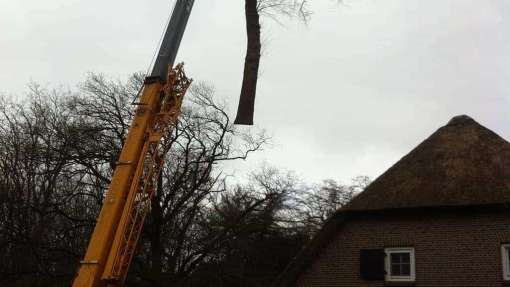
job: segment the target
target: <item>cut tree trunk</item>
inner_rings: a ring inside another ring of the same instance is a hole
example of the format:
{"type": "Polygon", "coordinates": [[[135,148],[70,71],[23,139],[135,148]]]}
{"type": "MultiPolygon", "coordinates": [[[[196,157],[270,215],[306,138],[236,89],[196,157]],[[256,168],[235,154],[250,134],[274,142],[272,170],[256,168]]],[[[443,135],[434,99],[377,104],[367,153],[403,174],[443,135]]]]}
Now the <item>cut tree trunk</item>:
{"type": "Polygon", "coordinates": [[[236,118],[234,123],[244,125],[253,125],[253,120],[254,108],[257,84],[258,76],[259,64],[261,53],[261,43],[260,36],[261,32],[260,19],[257,7],[257,0],[245,0],[245,9],[247,38],[247,50],[245,60],[243,79],[240,96],[240,99],[236,118]]]}

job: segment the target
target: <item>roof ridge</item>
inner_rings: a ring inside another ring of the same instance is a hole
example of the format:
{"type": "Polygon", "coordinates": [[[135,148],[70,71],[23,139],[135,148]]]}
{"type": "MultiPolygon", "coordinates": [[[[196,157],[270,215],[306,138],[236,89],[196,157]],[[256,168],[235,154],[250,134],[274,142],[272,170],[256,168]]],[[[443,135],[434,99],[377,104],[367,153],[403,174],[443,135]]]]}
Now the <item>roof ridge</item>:
{"type": "Polygon", "coordinates": [[[361,193],[352,200],[345,208],[352,210],[366,210],[422,207],[443,205],[452,206],[463,206],[499,203],[510,203],[510,143],[489,129],[483,126],[467,115],[454,116],[445,126],[437,130],[376,179],[361,193]]]}
{"type": "Polygon", "coordinates": [[[447,124],[447,126],[454,125],[462,125],[475,123],[478,124],[473,118],[467,115],[463,114],[455,116],[452,118],[450,120],[447,124]]]}

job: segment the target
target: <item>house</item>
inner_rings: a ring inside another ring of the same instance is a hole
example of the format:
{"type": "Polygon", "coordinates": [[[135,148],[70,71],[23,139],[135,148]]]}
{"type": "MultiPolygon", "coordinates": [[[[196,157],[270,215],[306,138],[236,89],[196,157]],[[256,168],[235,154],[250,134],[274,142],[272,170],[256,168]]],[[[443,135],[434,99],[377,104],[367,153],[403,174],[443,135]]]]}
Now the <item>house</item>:
{"type": "Polygon", "coordinates": [[[378,178],[346,206],[335,213],[315,237],[290,264],[275,282],[274,287],[305,286],[498,286],[510,285],[510,143],[467,116],[457,116],[430,136],[378,178]]]}

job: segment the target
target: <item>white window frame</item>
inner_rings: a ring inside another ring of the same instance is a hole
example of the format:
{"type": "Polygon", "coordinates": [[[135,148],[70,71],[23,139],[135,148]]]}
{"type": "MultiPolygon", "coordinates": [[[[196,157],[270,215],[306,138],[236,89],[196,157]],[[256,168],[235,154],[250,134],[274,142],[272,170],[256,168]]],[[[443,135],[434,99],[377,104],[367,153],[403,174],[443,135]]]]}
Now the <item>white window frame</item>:
{"type": "Polygon", "coordinates": [[[385,280],[389,282],[415,282],[415,252],[414,248],[410,247],[400,247],[398,248],[385,248],[386,257],[385,258],[385,265],[386,275],[385,280]],[[410,276],[391,276],[391,253],[410,253],[410,276]]]}
{"type": "Polygon", "coordinates": [[[509,257],[510,243],[506,243],[508,244],[502,244],[501,247],[501,253],[503,272],[503,279],[507,281],[509,281],[510,279],[510,265],[509,261],[510,259],[509,257]]]}

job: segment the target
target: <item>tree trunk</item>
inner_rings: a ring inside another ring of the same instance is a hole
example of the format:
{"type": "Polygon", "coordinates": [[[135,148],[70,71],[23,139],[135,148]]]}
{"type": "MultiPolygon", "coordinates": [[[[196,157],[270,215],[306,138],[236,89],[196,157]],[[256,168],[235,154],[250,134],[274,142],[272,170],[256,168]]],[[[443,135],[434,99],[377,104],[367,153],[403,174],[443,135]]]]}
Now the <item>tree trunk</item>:
{"type": "Polygon", "coordinates": [[[245,0],[245,9],[247,38],[247,50],[245,60],[243,79],[239,103],[235,124],[252,125],[253,121],[254,106],[256,93],[259,65],[261,50],[260,32],[261,28],[260,23],[259,14],[257,10],[257,4],[258,0],[245,0]]]}
{"type": "Polygon", "coordinates": [[[151,214],[152,222],[150,230],[150,245],[151,267],[151,276],[154,281],[159,285],[162,277],[162,265],[163,249],[161,239],[162,215],[162,209],[160,203],[160,198],[163,191],[162,188],[162,176],[161,173],[158,177],[157,188],[157,193],[153,198],[151,202],[151,214]]]}

